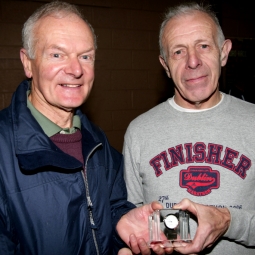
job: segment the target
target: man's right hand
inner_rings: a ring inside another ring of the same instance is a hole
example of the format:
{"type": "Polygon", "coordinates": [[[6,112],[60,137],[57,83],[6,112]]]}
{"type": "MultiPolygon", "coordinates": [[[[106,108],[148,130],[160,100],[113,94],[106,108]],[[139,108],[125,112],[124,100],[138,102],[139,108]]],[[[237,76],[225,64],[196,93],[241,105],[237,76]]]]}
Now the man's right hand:
{"type": "Polygon", "coordinates": [[[198,227],[196,233],[192,242],[183,244],[184,245],[179,247],[173,248],[177,251],[183,254],[191,254],[198,253],[204,249],[213,245],[217,239],[219,239],[228,229],[230,225],[231,217],[229,210],[226,208],[217,208],[212,206],[208,206],[196,203],[188,199],[183,199],[182,201],[174,206],[173,209],[179,209],[186,210],[190,212],[197,217],[198,223],[198,227]]]}

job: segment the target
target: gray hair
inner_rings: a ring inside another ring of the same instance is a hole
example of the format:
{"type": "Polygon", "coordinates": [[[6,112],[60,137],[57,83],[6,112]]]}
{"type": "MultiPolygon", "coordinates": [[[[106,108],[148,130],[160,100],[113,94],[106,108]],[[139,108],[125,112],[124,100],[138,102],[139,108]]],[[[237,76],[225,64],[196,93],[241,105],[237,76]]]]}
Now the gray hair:
{"type": "Polygon", "coordinates": [[[225,37],[222,30],[218,19],[215,13],[211,10],[211,6],[210,5],[206,5],[204,6],[195,2],[189,2],[191,3],[181,4],[176,6],[171,8],[172,7],[169,8],[164,17],[164,19],[162,23],[160,28],[159,39],[160,54],[166,61],[166,57],[164,49],[162,42],[164,31],[167,24],[172,18],[194,13],[196,11],[202,12],[207,14],[210,18],[211,17],[215,24],[216,25],[218,34],[217,33],[218,39],[218,46],[221,47],[225,39],[225,37]]]}
{"type": "Polygon", "coordinates": [[[74,5],[64,2],[58,1],[54,1],[47,4],[45,4],[36,10],[28,19],[24,24],[22,31],[22,36],[23,48],[27,50],[28,56],[29,58],[33,59],[35,56],[35,43],[36,45],[35,31],[34,31],[37,23],[40,19],[48,16],[52,16],[58,18],[62,18],[66,16],[67,15],[73,14],[77,16],[83,20],[89,27],[92,33],[94,41],[94,46],[96,50],[97,47],[96,36],[93,28],[89,22],[84,18],[80,10],[74,5]]]}

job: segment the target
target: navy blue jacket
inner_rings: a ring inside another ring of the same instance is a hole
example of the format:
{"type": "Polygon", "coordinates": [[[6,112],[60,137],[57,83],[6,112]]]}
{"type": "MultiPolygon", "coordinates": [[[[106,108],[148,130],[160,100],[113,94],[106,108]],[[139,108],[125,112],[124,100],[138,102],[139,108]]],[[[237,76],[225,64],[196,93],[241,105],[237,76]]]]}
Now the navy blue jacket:
{"type": "Polygon", "coordinates": [[[30,84],[24,80],[19,86],[12,99],[11,105],[0,112],[0,255],[14,254],[51,255],[69,255],[84,254],[89,255],[114,254],[122,244],[115,231],[116,225],[120,217],[135,206],[127,201],[126,186],[123,178],[122,155],[109,145],[104,133],[94,125],[78,109],[77,113],[80,117],[82,125],[82,145],[85,165],[76,159],[62,152],[45,134],[26,106],[27,97],[26,93],[30,84]]]}

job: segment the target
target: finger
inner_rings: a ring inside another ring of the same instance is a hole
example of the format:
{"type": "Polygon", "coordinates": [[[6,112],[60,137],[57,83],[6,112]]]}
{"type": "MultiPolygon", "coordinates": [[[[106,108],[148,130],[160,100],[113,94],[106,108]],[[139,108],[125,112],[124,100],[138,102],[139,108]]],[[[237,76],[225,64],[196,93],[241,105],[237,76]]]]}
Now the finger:
{"type": "Polygon", "coordinates": [[[153,201],[151,204],[151,207],[153,211],[156,210],[163,209],[163,205],[161,204],[157,201],[153,201]]]}
{"type": "Polygon", "coordinates": [[[180,203],[174,205],[173,208],[176,209],[181,209],[186,210],[191,204],[192,203],[191,200],[190,200],[186,198],[185,198],[183,199],[179,202],[180,203]]]}
{"type": "Polygon", "coordinates": [[[174,250],[182,254],[187,254],[191,255],[194,254],[195,251],[195,254],[199,252],[200,250],[201,252],[201,247],[199,247],[194,243],[190,243],[192,244],[183,244],[182,246],[174,247],[174,250]]]}
{"type": "Polygon", "coordinates": [[[165,249],[159,245],[154,245],[152,248],[153,252],[157,254],[158,255],[164,255],[165,253],[165,249]]]}
{"type": "Polygon", "coordinates": [[[173,248],[166,248],[164,249],[166,254],[172,254],[174,250],[173,248]]]}
{"type": "Polygon", "coordinates": [[[138,254],[140,253],[140,249],[138,243],[138,241],[135,235],[133,234],[131,234],[129,239],[130,247],[133,253],[138,254]]]}
{"type": "Polygon", "coordinates": [[[139,238],[138,243],[139,248],[142,255],[149,255],[151,254],[151,250],[148,245],[146,241],[142,238],[139,238]]]}
{"type": "Polygon", "coordinates": [[[132,251],[130,249],[126,248],[123,248],[119,250],[118,255],[133,255],[132,251]]]}
{"type": "Polygon", "coordinates": [[[174,209],[178,209],[187,210],[192,213],[192,214],[196,216],[198,215],[197,212],[197,206],[199,205],[186,198],[185,198],[179,203],[174,205],[173,208],[174,209]]]}

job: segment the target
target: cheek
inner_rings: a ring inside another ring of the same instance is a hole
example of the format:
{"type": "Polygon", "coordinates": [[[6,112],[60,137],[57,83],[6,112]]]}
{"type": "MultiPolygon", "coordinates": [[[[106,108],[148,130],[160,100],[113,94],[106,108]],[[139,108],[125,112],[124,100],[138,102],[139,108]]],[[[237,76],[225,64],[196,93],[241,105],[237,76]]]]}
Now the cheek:
{"type": "Polygon", "coordinates": [[[186,67],[184,67],[180,64],[176,65],[175,65],[171,67],[171,77],[175,84],[177,84],[181,82],[182,78],[182,77],[186,76],[184,74],[185,68],[186,67]]]}
{"type": "Polygon", "coordinates": [[[49,80],[53,80],[57,75],[61,69],[61,67],[56,65],[44,65],[46,66],[42,66],[40,70],[40,75],[42,79],[49,80]]]}
{"type": "Polygon", "coordinates": [[[88,82],[91,81],[93,82],[95,76],[94,73],[94,68],[93,66],[88,68],[85,68],[83,74],[84,72],[84,77],[86,81],[86,78],[88,82]]]}

